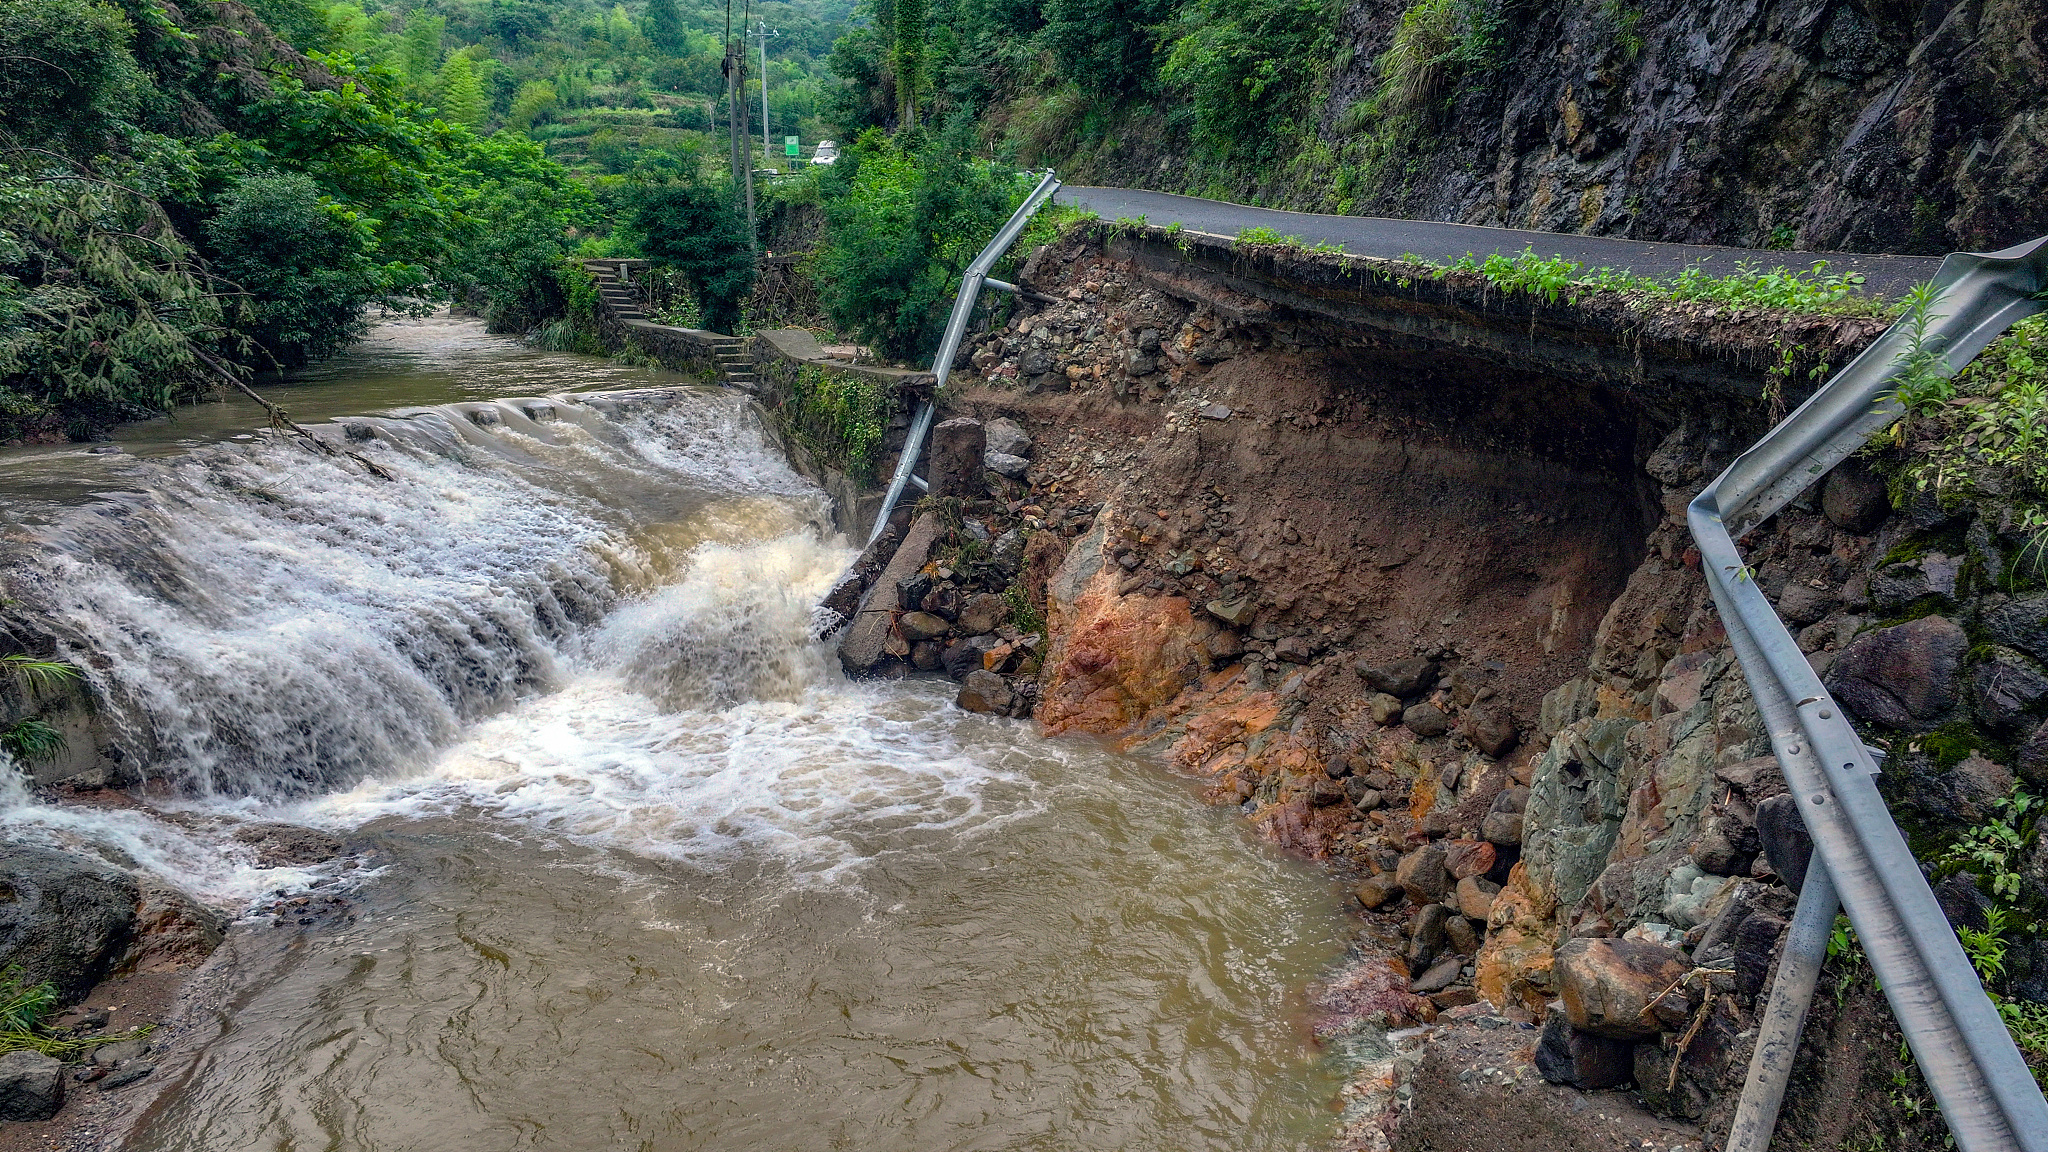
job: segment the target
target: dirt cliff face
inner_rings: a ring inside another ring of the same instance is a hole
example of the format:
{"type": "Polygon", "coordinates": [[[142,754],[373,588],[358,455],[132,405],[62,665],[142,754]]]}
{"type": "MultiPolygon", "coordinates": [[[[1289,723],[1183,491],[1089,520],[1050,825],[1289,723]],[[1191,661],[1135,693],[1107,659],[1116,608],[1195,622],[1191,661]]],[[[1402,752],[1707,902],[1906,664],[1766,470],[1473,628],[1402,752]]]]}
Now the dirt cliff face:
{"type": "MultiPolygon", "coordinates": [[[[2048,15],[2039,0],[1903,4],[1878,0],[1802,0],[1709,4],[1649,3],[1541,4],[1509,10],[1498,68],[1457,79],[1451,108],[1415,143],[1405,172],[1358,195],[1353,211],[1663,240],[1869,251],[1927,252],[2004,247],[2048,230],[2048,210],[2036,194],[2048,172],[2048,65],[2042,40],[2048,15]]],[[[1325,129],[1378,82],[1373,67],[1407,6],[1399,0],[1365,0],[1346,9],[1343,36],[1356,53],[1336,78],[1325,129]]]]}
{"type": "MultiPolygon", "coordinates": [[[[1596,1109],[1555,1101],[1544,1114],[1599,1116],[1603,1123],[1555,1146],[1677,1146],[1725,1131],[1803,864],[1797,827],[1771,815],[1785,788],[1684,528],[1684,506],[1767,422],[1761,401],[1738,391],[1648,402],[1625,385],[1523,372],[1453,350],[1401,348],[1285,310],[1234,306],[1194,287],[1181,291],[1079,238],[1033,258],[1034,285],[1059,301],[976,341],[956,410],[1021,423],[1033,441],[1025,483],[993,484],[1029,539],[1026,590],[1049,624],[1034,713],[1049,730],[1103,734],[1203,781],[1210,799],[1238,806],[1266,837],[1356,878],[1363,967],[1332,985],[1345,1014],[1383,1028],[1438,1021],[1425,1048],[1374,1067],[1355,1147],[1450,1148],[1475,1117],[1497,1116],[1504,1144],[1563,1138],[1518,1120],[1519,1098],[1558,1085],[1606,1092],[1596,1109]],[[1417,1075],[1413,1128],[1395,1134],[1391,1092],[1417,1075]],[[1481,1103],[1421,1090],[1437,1082],[1473,1085],[1481,1103]],[[1674,971],[1690,981],[1647,1011],[1674,971]]],[[[1854,460],[1751,535],[1746,557],[1837,697],[1897,750],[1885,773],[1897,813],[1930,852],[2048,761],[2047,596],[2016,599],[1992,586],[2020,543],[2000,518],[1920,503],[1894,513],[1884,485],[1854,460]]],[[[1815,1016],[1783,1125],[1791,1136],[1829,1146],[1887,1131],[1934,1137],[1918,1078],[1892,1061],[1894,1028],[1865,971],[1844,960],[1831,975],[1837,1003],[1815,1016]]],[[[2031,942],[2012,950],[2015,995],[2048,979],[2048,952],[2031,942]]],[[[1959,924],[1982,912],[1961,880],[1946,898],[1959,924]]]]}

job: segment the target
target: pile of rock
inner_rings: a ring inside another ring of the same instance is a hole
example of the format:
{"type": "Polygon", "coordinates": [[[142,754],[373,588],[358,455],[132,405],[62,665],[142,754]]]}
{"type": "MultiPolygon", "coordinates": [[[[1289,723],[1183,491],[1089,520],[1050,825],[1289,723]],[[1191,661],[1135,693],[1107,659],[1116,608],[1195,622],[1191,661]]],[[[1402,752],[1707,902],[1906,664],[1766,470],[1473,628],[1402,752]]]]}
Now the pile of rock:
{"type": "MultiPolygon", "coordinates": [[[[1404,960],[1412,989],[1440,1009],[1476,1002],[1477,961],[1493,921],[1495,900],[1519,860],[1523,813],[1529,791],[1498,765],[1474,757],[1470,766],[1454,760],[1430,776],[1410,778],[1384,767],[1358,773],[1358,757],[1333,757],[1323,769],[1329,783],[1316,789],[1351,805],[1367,826],[1381,829],[1377,836],[1365,838],[1355,859],[1374,872],[1354,888],[1357,901],[1368,911],[1403,913],[1404,960]],[[1461,795],[1459,789],[1468,773],[1472,779],[1461,795]],[[1437,808],[1438,799],[1451,801],[1448,807],[1437,808]]],[[[1433,674],[1416,662],[1405,661],[1391,669],[1374,669],[1379,684],[1416,691],[1421,678],[1433,674]]],[[[1411,705],[1399,711],[1412,712],[1430,705],[1411,705]]],[[[1443,735],[1433,719],[1425,725],[1443,735]]],[[[1412,771],[1414,752],[1404,765],[1412,771]]]]}
{"type": "Polygon", "coordinates": [[[892,677],[942,672],[962,684],[956,703],[971,712],[1017,717],[1030,716],[1036,699],[1045,636],[1013,626],[1025,564],[1025,531],[1057,527],[1063,536],[1083,531],[1091,510],[1053,515],[1028,500],[1022,481],[1030,466],[1032,442],[1021,426],[1011,420],[953,417],[934,428],[927,480],[938,505],[918,515],[877,574],[867,580],[866,598],[839,642],[840,659],[849,674],[892,677]]]}

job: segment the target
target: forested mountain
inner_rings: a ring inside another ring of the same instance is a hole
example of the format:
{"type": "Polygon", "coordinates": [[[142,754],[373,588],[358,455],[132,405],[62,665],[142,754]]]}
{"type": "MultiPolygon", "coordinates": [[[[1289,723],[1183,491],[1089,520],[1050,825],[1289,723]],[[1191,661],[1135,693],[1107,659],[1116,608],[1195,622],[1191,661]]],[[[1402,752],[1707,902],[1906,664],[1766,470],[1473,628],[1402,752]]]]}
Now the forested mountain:
{"type": "MultiPolygon", "coordinates": [[[[827,129],[818,116],[831,76],[823,64],[852,9],[849,0],[698,6],[667,0],[636,0],[631,6],[578,0],[543,3],[532,0],[432,0],[373,9],[346,2],[312,10],[313,0],[267,0],[263,12],[297,45],[391,71],[405,97],[434,108],[442,119],[484,130],[510,127],[547,143],[550,154],[594,171],[618,174],[635,167],[639,151],[694,150],[698,143],[673,131],[724,128],[722,57],[726,36],[767,30],[769,117],[775,135],[797,134],[812,142],[827,129]]],[[[748,35],[750,129],[760,135],[760,38],[748,35]]]]}
{"type": "MultiPolygon", "coordinates": [[[[849,151],[841,170],[760,189],[769,205],[811,202],[858,244],[812,263],[834,324],[894,349],[916,349],[954,246],[945,222],[964,187],[1013,189],[1015,166],[1055,163],[1066,177],[1294,207],[1760,247],[1924,251],[2005,245],[2048,228],[2036,188],[2048,162],[2043,0],[1899,8],[1882,0],[1789,0],[1756,8],[1597,0],[742,0],[732,8],[678,0],[0,0],[0,440],[92,431],[218,384],[223,373],[293,366],[345,346],[373,310],[458,301],[522,332],[560,315],[577,280],[570,257],[647,254],[650,234],[680,235],[648,212],[679,210],[702,222],[731,211],[724,46],[746,35],[751,149],[758,149],[763,42],[771,151],[756,166],[786,168],[780,138],[841,137],[849,151]],[[905,313],[870,271],[886,264],[920,303],[905,313]]],[[[696,275],[724,286],[713,312],[732,318],[744,260],[736,248],[696,275]]]]}
{"type": "MultiPolygon", "coordinates": [[[[349,344],[379,308],[415,310],[450,300],[480,309],[502,330],[524,330],[560,313],[575,276],[569,256],[631,248],[634,190],[674,179],[694,184],[720,167],[706,162],[706,106],[719,90],[724,9],[682,8],[667,0],[635,6],[495,0],[382,9],[313,0],[205,0],[182,6],[152,0],[0,0],[0,440],[94,433],[113,421],[152,413],[250,372],[301,364],[349,344]]],[[[770,112],[815,134],[821,64],[845,11],[828,4],[741,6],[769,28],[770,112]]]]}

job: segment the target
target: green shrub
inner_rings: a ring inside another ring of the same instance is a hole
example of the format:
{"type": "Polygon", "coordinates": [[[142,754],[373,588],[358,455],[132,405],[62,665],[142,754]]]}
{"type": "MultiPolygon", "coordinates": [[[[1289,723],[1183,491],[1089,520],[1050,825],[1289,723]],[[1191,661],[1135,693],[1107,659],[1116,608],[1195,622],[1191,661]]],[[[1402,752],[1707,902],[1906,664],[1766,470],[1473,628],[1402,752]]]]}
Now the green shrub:
{"type": "MultiPolygon", "coordinates": [[[[1895,503],[1930,488],[1946,501],[1989,495],[2010,504],[2016,545],[2000,578],[2011,588],[2048,576],[2048,317],[2038,315],[2019,321],[1959,372],[1949,377],[1936,342],[1917,335],[1913,341],[1892,393],[1906,410],[1874,450],[1890,454],[1895,503]]],[[[1908,327],[1924,332],[1931,300],[1915,296],[1908,327]]]]}
{"type": "Polygon", "coordinates": [[[33,763],[51,760],[61,754],[68,745],[62,732],[41,718],[27,718],[0,730],[0,749],[16,760],[25,763],[33,763]]]}
{"type": "Polygon", "coordinates": [[[1830,272],[1827,260],[1817,261],[1804,271],[1739,263],[1727,274],[1715,275],[1699,264],[1689,265],[1672,278],[1647,277],[1610,268],[1591,268],[1560,256],[1542,257],[1527,248],[1513,257],[1492,252],[1483,261],[1470,253],[1444,266],[1413,256],[1408,261],[1436,268],[1439,276],[1446,272],[1478,272],[1492,284],[1507,291],[1575,303],[1594,292],[1615,292],[1649,301],[1698,302],[1789,311],[1853,315],[1886,315],[1893,309],[1881,299],[1860,294],[1861,274],[1830,272]]]}
{"type": "Polygon", "coordinates": [[[1036,182],[1030,175],[971,155],[973,122],[961,116],[936,136],[910,131],[891,139],[875,129],[864,132],[834,168],[818,178],[828,237],[813,266],[823,307],[836,330],[852,333],[889,359],[927,364],[934,353],[963,271],[1036,182]]]}
{"type": "Polygon", "coordinates": [[[111,422],[160,412],[199,390],[208,379],[193,351],[213,344],[226,319],[201,265],[155,202],[110,182],[59,175],[9,175],[0,171],[0,439],[55,421],[78,437],[111,422]]]}
{"type": "Polygon", "coordinates": [[[1328,0],[1193,0],[1181,6],[1173,40],[1159,71],[1162,83],[1187,94],[1193,103],[1195,138],[1217,157],[1246,160],[1277,157],[1291,148],[1314,95],[1323,84],[1336,49],[1337,16],[1328,0]]]}
{"type": "Polygon", "coordinates": [[[1280,233],[1276,230],[1265,226],[1255,226],[1241,231],[1236,238],[1238,244],[1250,246],[1273,246],[1291,248],[1306,248],[1306,242],[1300,236],[1280,233]]]}
{"type": "Polygon", "coordinates": [[[695,295],[704,325],[715,332],[732,333],[739,328],[742,304],[755,279],[754,253],[744,223],[736,211],[729,187],[695,182],[674,182],[644,187],[637,194],[632,218],[643,252],[655,262],[675,271],[695,295]]]}
{"type": "Polygon", "coordinates": [[[394,285],[369,256],[374,240],[367,225],[355,214],[324,198],[312,179],[304,175],[271,173],[247,177],[223,199],[219,213],[205,227],[214,273],[246,293],[238,325],[279,367],[295,367],[331,355],[355,341],[368,328],[367,306],[375,302],[399,308],[394,285]]]}

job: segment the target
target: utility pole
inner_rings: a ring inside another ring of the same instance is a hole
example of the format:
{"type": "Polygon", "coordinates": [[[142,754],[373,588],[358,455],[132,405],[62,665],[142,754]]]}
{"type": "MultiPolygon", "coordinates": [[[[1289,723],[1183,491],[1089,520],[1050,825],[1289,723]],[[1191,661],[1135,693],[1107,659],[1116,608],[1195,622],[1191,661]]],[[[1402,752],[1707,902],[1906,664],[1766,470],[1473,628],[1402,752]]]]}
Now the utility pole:
{"type": "Polygon", "coordinates": [[[750,246],[756,243],[755,207],[750,150],[750,131],[746,125],[747,103],[744,98],[745,53],[743,41],[728,41],[724,65],[729,87],[729,132],[733,177],[736,191],[743,191],[745,212],[750,246]]]}
{"type": "Polygon", "coordinates": [[[754,34],[759,40],[762,91],[761,95],[764,165],[774,153],[770,136],[770,124],[767,83],[767,65],[766,48],[767,40],[772,37],[779,37],[780,31],[767,29],[764,21],[758,21],[754,34]]]}

